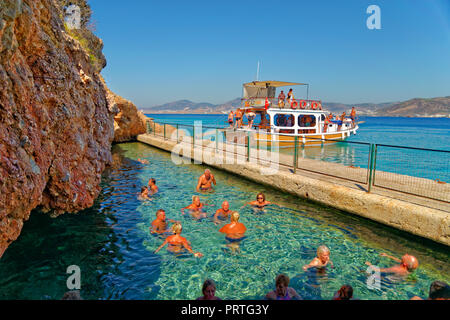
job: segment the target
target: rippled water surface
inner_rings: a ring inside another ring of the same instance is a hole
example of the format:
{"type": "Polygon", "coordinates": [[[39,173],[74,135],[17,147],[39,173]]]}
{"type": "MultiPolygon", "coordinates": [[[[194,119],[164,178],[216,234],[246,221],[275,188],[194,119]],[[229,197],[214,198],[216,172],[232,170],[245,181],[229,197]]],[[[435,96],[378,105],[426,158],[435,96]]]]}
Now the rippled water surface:
{"type": "Polygon", "coordinates": [[[407,299],[414,295],[427,296],[430,283],[436,279],[450,282],[449,249],[337,210],[316,205],[232,175],[212,169],[218,183],[214,193],[201,194],[201,201],[215,206],[207,208],[209,218],[199,221],[181,215],[180,209],[188,205],[195,192],[196,181],[206,167],[195,165],[173,165],[169,154],[139,143],[127,143],[113,146],[114,164],[104,175],[102,184],[103,190],[94,207],[77,214],[66,214],[57,218],[35,211],[26,223],[19,239],[10,246],[0,261],[0,299],[60,299],[66,290],[66,267],[77,264],[81,269],[81,295],[86,299],[194,299],[200,295],[202,282],[207,278],[213,278],[217,284],[217,296],[227,299],[260,299],[274,287],[274,278],[279,272],[287,273],[291,278],[291,284],[305,299],[330,299],[342,284],[352,284],[357,297],[363,299],[407,299]],[[189,255],[176,256],[163,249],[157,254],[152,253],[164,240],[149,234],[148,229],[158,208],[164,208],[168,218],[179,220],[183,223],[183,234],[191,243],[194,250],[202,252],[205,256],[199,259],[189,255]],[[400,282],[384,277],[381,282],[381,290],[372,290],[367,288],[366,260],[385,268],[393,263],[379,255],[382,251],[398,257],[407,252],[419,258],[420,266],[414,275],[400,282]],[[210,218],[224,199],[230,201],[231,209],[241,212],[241,220],[247,227],[247,238],[240,244],[240,252],[232,253],[226,245],[224,237],[210,218]],[[323,274],[302,271],[302,266],[313,258],[317,247],[325,243],[330,249],[335,268],[323,274]],[[257,214],[250,207],[240,208],[245,202],[253,200],[259,191],[265,192],[268,200],[278,204],[268,208],[264,214],[257,214]],[[140,202],[137,198],[138,191],[153,176],[161,191],[150,201],[140,202]],[[135,160],[146,157],[151,163],[145,166],[135,160]]]}

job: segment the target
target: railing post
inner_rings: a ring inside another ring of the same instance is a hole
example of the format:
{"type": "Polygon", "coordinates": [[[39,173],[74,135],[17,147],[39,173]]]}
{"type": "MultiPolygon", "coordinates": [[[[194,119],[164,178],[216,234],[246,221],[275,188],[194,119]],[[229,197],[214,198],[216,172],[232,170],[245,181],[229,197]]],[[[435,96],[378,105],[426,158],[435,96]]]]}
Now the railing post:
{"type": "Polygon", "coordinates": [[[294,167],[293,171],[295,175],[296,172],[298,159],[298,136],[295,136],[294,141],[294,159],[293,163],[294,167]]]}
{"type": "Polygon", "coordinates": [[[247,134],[247,163],[250,159],[250,131],[248,131],[247,134]]]}
{"type": "Polygon", "coordinates": [[[147,133],[148,135],[151,131],[150,124],[149,120],[146,120],[146,125],[147,133]]]}
{"type": "Polygon", "coordinates": [[[179,125],[177,122],[176,126],[177,136],[177,144],[179,141],[179,125]]]}
{"type": "Polygon", "coordinates": [[[153,130],[155,137],[156,135],[156,123],[154,120],[153,125],[153,130]]]}
{"type": "Polygon", "coordinates": [[[192,145],[195,146],[195,124],[193,127],[193,140],[192,138],[193,142],[192,145]]]}
{"type": "Polygon", "coordinates": [[[166,125],[164,122],[164,140],[166,140],[166,125]]]}
{"type": "Polygon", "coordinates": [[[374,165],[374,160],[376,152],[375,153],[376,147],[376,145],[370,144],[370,152],[369,157],[370,155],[369,164],[369,168],[368,187],[368,191],[366,192],[370,193],[371,192],[372,182],[373,173],[374,165]]]}
{"type": "Polygon", "coordinates": [[[216,154],[218,150],[218,130],[216,127],[216,154]]]}

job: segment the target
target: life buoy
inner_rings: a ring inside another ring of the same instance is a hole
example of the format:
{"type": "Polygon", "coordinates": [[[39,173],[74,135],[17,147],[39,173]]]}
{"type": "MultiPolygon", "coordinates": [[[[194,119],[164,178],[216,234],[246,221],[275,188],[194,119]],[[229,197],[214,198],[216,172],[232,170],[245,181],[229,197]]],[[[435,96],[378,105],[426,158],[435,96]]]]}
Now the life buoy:
{"type": "Polygon", "coordinates": [[[315,100],[311,105],[311,109],[314,110],[316,110],[318,106],[318,104],[315,100]]]}
{"type": "Polygon", "coordinates": [[[305,109],[305,108],[307,104],[305,100],[301,100],[300,103],[300,109],[305,109]]]}
{"type": "Polygon", "coordinates": [[[318,104],[319,111],[320,110],[322,110],[322,105],[320,101],[318,104]]]}
{"type": "Polygon", "coordinates": [[[294,109],[296,109],[298,106],[298,102],[297,101],[293,101],[291,104],[291,108],[294,109]]]}

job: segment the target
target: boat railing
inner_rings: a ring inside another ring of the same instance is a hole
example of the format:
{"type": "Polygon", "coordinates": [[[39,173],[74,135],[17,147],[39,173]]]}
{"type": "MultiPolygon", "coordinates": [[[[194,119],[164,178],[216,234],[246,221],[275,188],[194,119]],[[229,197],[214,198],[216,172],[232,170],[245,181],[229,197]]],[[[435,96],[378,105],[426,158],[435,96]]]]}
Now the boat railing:
{"type": "Polygon", "coordinates": [[[322,100],[297,99],[285,99],[261,97],[253,97],[249,98],[245,98],[241,99],[241,108],[258,107],[264,107],[267,109],[273,108],[282,109],[291,109],[314,110],[322,110],[322,100]]]}

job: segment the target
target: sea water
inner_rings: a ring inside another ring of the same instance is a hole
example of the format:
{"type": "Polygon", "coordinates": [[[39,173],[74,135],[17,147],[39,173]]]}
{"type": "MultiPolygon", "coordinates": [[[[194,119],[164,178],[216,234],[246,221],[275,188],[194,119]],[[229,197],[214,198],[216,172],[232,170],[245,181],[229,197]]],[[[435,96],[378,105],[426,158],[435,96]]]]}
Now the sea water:
{"type": "Polygon", "coordinates": [[[214,193],[199,194],[195,190],[197,180],[206,168],[201,165],[176,165],[172,163],[170,154],[140,143],[126,143],[113,146],[114,165],[103,174],[102,191],[94,206],[76,214],[65,214],[56,218],[50,218],[49,214],[33,211],[18,240],[12,243],[0,260],[0,299],[60,299],[67,290],[66,282],[70,274],[65,273],[69,265],[78,265],[81,271],[81,294],[84,299],[194,299],[201,295],[201,285],[206,278],[213,278],[217,285],[216,295],[224,299],[262,299],[266,293],[274,289],[276,274],[285,273],[292,279],[290,285],[305,299],[330,299],[343,284],[353,285],[355,297],[362,299],[408,299],[415,295],[427,297],[430,284],[435,280],[450,282],[450,250],[446,247],[335,209],[318,205],[227,173],[212,169],[217,181],[214,193]],[[149,234],[149,227],[159,208],[164,209],[168,218],[181,221],[183,228],[182,236],[189,240],[194,250],[203,253],[203,258],[196,258],[189,254],[173,255],[165,248],[155,255],[154,251],[163,243],[163,238],[149,234]],[[381,276],[378,289],[370,286],[373,282],[367,272],[366,260],[380,267],[390,266],[396,263],[379,256],[383,251],[398,258],[407,253],[418,257],[420,265],[415,274],[403,281],[381,276]],[[234,253],[228,246],[224,236],[211,218],[224,200],[229,200],[231,209],[240,212],[242,222],[247,226],[246,238],[234,253]],[[326,272],[303,271],[302,267],[315,257],[318,245],[328,245],[335,268],[327,268],[326,272]],[[208,218],[198,221],[182,214],[180,209],[190,204],[192,196],[198,194],[207,205],[208,218]],[[138,192],[153,176],[160,190],[150,201],[138,201],[138,192]],[[241,208],[245,203],[255,200],[257,192],[264,192],[268,200],[274,203],[263,212],[256,212],[249,206],[241,208]],[[145,165],[137,162],[137,158],[146,159],[151,163],[145,165]]]}

